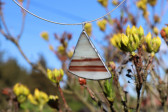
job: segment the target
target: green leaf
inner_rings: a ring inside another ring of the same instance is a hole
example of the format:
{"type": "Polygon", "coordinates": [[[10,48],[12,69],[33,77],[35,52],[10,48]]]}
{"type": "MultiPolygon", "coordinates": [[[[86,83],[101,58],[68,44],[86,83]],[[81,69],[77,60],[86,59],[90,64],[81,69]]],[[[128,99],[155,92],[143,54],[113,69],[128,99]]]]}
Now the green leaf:
{"type": "Polygon", "coordinates": [[[115,94],[113,88],[112,84],[113,86],[113,76],[110,80],[106,80],[104,84],[104,92],[106,93],[107,97],[108,100],[112,102],[113,101],[114,101],[115,94]]]}

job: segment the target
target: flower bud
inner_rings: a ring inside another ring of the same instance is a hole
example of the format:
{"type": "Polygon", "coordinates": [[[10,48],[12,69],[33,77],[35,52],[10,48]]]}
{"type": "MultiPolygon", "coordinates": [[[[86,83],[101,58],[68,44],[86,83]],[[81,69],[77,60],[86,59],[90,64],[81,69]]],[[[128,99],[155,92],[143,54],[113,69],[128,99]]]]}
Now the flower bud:
{"type": "Polygon", "coordinates": [[[145,39],[148,44],[151,42],[151,38],[152,36],[150,32],[149,32],[146,37],[145,39]]]}
{"type": "Polygon", "coordinates": [[[65,52],[65,47],[63,45],[59,45],[61,46],[58,46],[58,51],[60,54],[64,54],[65,52]]]}
{"type": "Polygon", "coordinates": [[[155,6],[157,2],[157,0],[148,0],[148,2],[151,6],[155,6]]]}
{"type": "Polygon", "coordinates": [[[127,46],[127,45],[129,41],[128,37],[124,34],[121,34],[121,40],[124,45],[127,46]]]}
{"type": "Polygon", "coordinates": [[[134,39],[133,40],[133,35],[130,35],[129,38],[129,42],[133,43],[134,39]]]}
{"type": "Polygon", "coordinates": [[[161,44],[161,39],[158,37],[156,37],[155,40],[156,48],[155,46],[154,51],[155,53],[158,52],[161,44]]]}
{"type": "Polygon", "coordinates": [[[154,34],[157,35],[158,35],[159,31],[157,27],[154,27],[153,30],[154,34]]]}
{"type": "Polygon", "coordinates": [[[81,86],[82,85],[86,85],[86,79],[80,78],[78,80],[81,86]]]}
{"type": "Polygon", "coordinates": [[[43,32],[39,35],[45,40],[48,41],[49,40],[49,36],[48,32],[43,32]]]}
{"type": "Polygon", "coordinates": [[[25,1],[23,0],[18,0],[18,2],[22,2],[21,3],[25,1]]]}
{"type": "Polygon", "coordinates": [[[58,100],[59,100],[58,96],[53,95],[49,95],[49,99],[48,104],[49,106],[58,110],[59,108],[59,104],[58,100]]]}
{"type": "Polygon", "coordinates": [[[118,0],[113,0],[112,3],[114,5],[118,5],[119,4],[118,0]]]}
{"type": "Polygon", "coordinates": [[[139,38],[137,34],[133,34],[134,42],[136,44],[136,48],[135,48],[136,50],[139,45],[139,38]]]}
{"type": "Polygon", "coordinates": [[[67,54],[68,58],[71,58],[73,55],[73,51],[71,49],[67,54]]]}
{"type": "Polygon", "coordinates": [[[29,95],[30,92],[28,88],[25,86],[19,83],[18,83],[14,85],[13,90],[15,94],[17,97],[18,102],[22,103],[26,100],[28,95],[29,95]]]}
{"type": "Polygon", "coordinates": [[[168,26],[164,28],[166,34],[168,37],[168,26]]]}
{"type": "Polygon", "coordinates": [[[106,8],[108,4],[108,0],[98,0],[98,1],[102,6],[106,8]]]}
{"type": "Polygon", "coordinates": [[[55,69],[52,71],[49,69],[47,69],[47,74],[49,79],[53,82],[59,84],[59,83],[62,79],[64,74],[64,72],[61,68],[60,70],[55,69]]]}
{"type": "Polygon", "coordinates": [[[110,41],[110,42],[113,46],[117,47],[117,42],[116,44],[115,38],[111,38],[110,41]]]}
{"type": "Polygon", "coordinates": [[[121,47],[121,34],[114,34],[111,41],[112,45],[119,48],[121,47]]]}
{"type": "Polygon", "coordinates": [[[58,96],[53,95],[49,95],[49,99],[54,100],[60,99],[58,97],[58,96]]]}
{"type": "Polygon", "coordinates": [[[136,34],[137,32],[137,28],[134,26],[132,26],[131,30],[131,34],[136,34]]]}
{"type": "Polygon", "coordinates": [[[54,51],[54,49],[52,45],[49,45],[49,49],[52,51],[54,51]]]}
{"type": "Polygon", "coordinates": [[[145,52],[146,51],[146,47],[143,43],[142,48],[145,52]]]}
{"type": "Polygon", "coordinates": [[[40,94],[39,90],[36,88],[34,92],[34,96],[37,100],[39,98],[40,94]]]}
{"type": "Polygon", "coordinates": [[[72,34],[68,33],[67,36],[68,40],[71,40],[72,38],[72,34]]]}
{"type": "Polygon", "coordinates": [[[137,7],[144,11],[145,10],[147,9],[146,5],[147,1],[146,0],[144,1],[141,0],[136,3],[137,7]]]}
{"type": "Polygon", "coordinates": [[[162,29],[160,33],[162,37],[162,39],[163,37],[165,41],[166,39],[166,33],[164,29],[162,29]]]}
{"type": "Polygon", "coordinates": [[[138,33],[141,39],[142,36],[144,36],[144,31],[141,25],[138,30],[138,33]]]}
{"type": "Polygon", "coordinates": [[[155,23],[159,23],[160,21],[160,17],[158,15],[154,15],[154,21],[155,23]]]}
{"type": "Polygon", "coordinates": [[[155,55],[155,53],[153,51],[151,54],[151,57],[154,57],[155,55]]]}
{"type": "Polygon", "coordinates": [[[146,9],[143,13],[143,15],[145,19],[148,18],[149,13],[146,9]]]}
{"type": "Polygon", "coordinates": [[[140,42],[140,40],[137,33],[136,34],[135,32],[137,32],[137,31],[136,27],[133,27],[133,29],[130,34],[129,31],[130,33],[129,29],[130,30],[129,26],[128,26],[126,31],[128,35],[122,34],[114,34],[112,38],[110,40],[111,44],[115,46],[116,47],[117,47],[121,50],[125,52],[132,52],[136,50],[139,46],[140,42]],[[132,33],[132,31],[134,32],[134,33],[132,33]]]}
{"type": "Polygon", "coordinates": [[[146,37],[145,40],[146,41],[147,49],[146,48],[147,52],[151,53],[149,52],[152,52],[152,48],[151,41],[152,41],[151,37],[152,37],[150,32],[149,32],[146,37]]]}
{"type": "Polygon", "coordinates": [[[147,42],[146,47],[147,52],[152,53],[152,52],[157,53],[159,50],[161,43],[161,39],[159,37],[155,37],[151,39],[151,34],[148,33],[147,37],[146,35],[146,44],[147,42]]]}
{"type": "Polygon", "coordinates": [[[160,46],[161,44],[161,40],[158,36],[156,39],[157,39],[157,45],[160,46]]]}
{"type": "Polygon", "coordinates": [[[99,27],[101,31],[105,31],[106,29],[107,20],[103,19],[103,20],[97,22],[97,24],[99,27]]]}
{"type": "Polygon", "coordinates": [[[38,103],[35,99],[31,93],[28,97],[29,100],[32,104],[37,105],[38,103]]]}
{"type": "Polygon", "coordinates": [[[91,37],[92,31],[92,24],[90,23],[86,23],[84,27],[85,30],[89,37],[90,35],[91,37]]]}
{"type": "Polygon", "coordinates": [[[109,65],[112,70],[115,70],[116,69],[116,65],[115,64],[112,60],[111,62],[110,60],[109,65]]]}
{"type": "Polygon", "coordinates": [[[137,54],[135,52],[131,52],[131,55],[134,56],[137,54]]]}
{"type": "Polygon", "coordinates": [[[131,29],[130,30],[130,25],[128,25],[126,29],[126,34],[127,36],[130,35],[131,29]]]}
{"type": "Polygon", "coordinates": [[[36,88],[34,92],[34,95],[30,94],[28,97],[29,100],[32,104],[42,106],[46,103],[48,102],[48,95],[44,92],[40,91],[36,88]]]}

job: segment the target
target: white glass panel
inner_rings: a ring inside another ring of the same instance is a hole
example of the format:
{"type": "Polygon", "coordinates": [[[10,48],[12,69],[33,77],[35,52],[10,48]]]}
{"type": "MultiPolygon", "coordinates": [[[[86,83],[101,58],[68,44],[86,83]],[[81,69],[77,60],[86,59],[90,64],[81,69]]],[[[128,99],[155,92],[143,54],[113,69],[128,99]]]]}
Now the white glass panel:
{"type": "Polygon", "coordinates": [[[94,46],[87,35],[85,31],[84,30],[81,34],[77,44],[75,48],[75,50],[72,58],[71,61],[69,68],[69,72],[73,74],[83,78],[95,80],[106,79],[111,77],[111,75],[107,68],[102,59],[98,53],[94,46]]]}

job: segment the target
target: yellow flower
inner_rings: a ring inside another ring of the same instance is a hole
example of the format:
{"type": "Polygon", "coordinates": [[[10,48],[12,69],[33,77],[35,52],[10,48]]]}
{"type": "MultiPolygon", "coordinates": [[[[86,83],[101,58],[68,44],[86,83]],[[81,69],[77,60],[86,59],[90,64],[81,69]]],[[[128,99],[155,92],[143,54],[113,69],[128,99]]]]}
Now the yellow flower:
{"type": "Polygon", "coordinates": [[[85,30],[89,37],[90,35],[91,37],[92,31],[92,24],[90,23],[86,23],[84,27],[85,30]]]}
{"type": "Polygon", "coordinates": [[[146,42],[149,43],[151,42],[151,38],[152,36],[150,32],[149,32],[146,37],[146,42]]]}
{"type": "Polygon", "coordinates": [[[139,8],[144,11],[147,9],[147,0],[139,0],[136,4],[138,8],[139,8]]]}
{"type": "Polygon", "coordinates": [[[13,90],[17,97],[18,96],[21,94],[26,95],[27,96],[30,92],[28,88],[24,85],[19,83],[16,83],[13,88],[13,90]]]}
{"type": "Polygon", "coordinates": [[[161,43],[161,39],[158,37],[155,38],[156,46],[154,49],[155,54],[157,51],[158,53],[161,43]]]}
{"type": "Polygon", "coordinates": [[[56,83],[60,84],[58,83],[62,80],[64,73],[65,72],[61,69],[59,70],[55,69],[52,71],[49,69],[47,69],[47,73],[48,77],[52,82],[56,83]]]}
{"type": "Polygon", "coordinates": [[[47,103],[49,99],[47,94],[44,92],[40,91],[36,88],[34,92],[34,95],[30,94],[28,97],[28,98],[32,104],[42,106],[46,103],[47,103]]]}
{"type": "Polygon", "coordinates": [[[144,18],[147,18],[149,14],[149,12],[148,11],[144,11],[143,14],[144,18]]]}
{"type": "Polygon", "coordinates": [[[49,40],[49,36],[48,32],[43,32],[39,35],[45,40],[48,41],[49,40]]]}
{"type": "Polygon", "coordinates": [[[146,43],[146,48],[147,52],[152,53],[157,53],[159,50],[161,43],[161,39],[158,37],[156,37],[152,38],[152,36],[150,32],[149,32],[146,37],[146,41],[145,39],[146,43]]]}
{"type": "Polygon", "coordinates": [[[32,104],[37,105],[38,105],[38,103],[32,94],[31,93],[28,97],[28,98],[32,104]]]}
{"type": "Polygon", "coordinates": [[[107,7],[108,5],[108,0],[98,0],[98,1],[103,7],[107,7]]]}
{"type": "Polygon", "coordinates": [[[144,35],[144,31],[141,25],[138,30],[138,35],[139,33],[140,38],[144,35]]]}
{"type": "Polygon", "coordinates": [[[49,106],[55,109],[59,109],[59,105],[58,100],[59,100],[58,96],[53,95],[49,95],[49,99],[48,104],[49,106]]]}
{"type": "Polygon", "coordinates": [[[136,34],[137,32],[137,28],[134,26],[132,26],[131,30],[131,34],[136,34]]]}
{"type": "Polygon", "coordinates": [[[168,26],[163,28],[167,36],[168,36],[168,26]]]}
{"type": "Polygon", "coordinates": [[[128,37],[124,34],[121,34],[121,38],[123,38],[121,40],[124,45],[127,46],[127,45],[129,41],[128,37]]]}
{"type": "Polygon", "coordinates": [[[118,3],[118,0],[112,0],[112,4],[114,5],[118,5],[119,1],[118,3]]]}
{"type": "Polygon", "coordinates": [[[151,6],[155,6],[157,2],[157,0],[148,0],[148,2],[151,6]]]}
{"type": "Polygon", "coordinates": [[[58,96],[53,95],[49,95],[49,99],[51,100],[55,100],[59,99],[58,96]]]}
{"type": "Polygon", "coordinates": [[[155,27],[154,26],[153,31],[155,34],[156,35],[158,35],[159,31],[157,27],[155,27]]]}
{"type": "Polygon", "coordinates": [[[126,29],[126,35],[124,34],[114,34],[112,38],[110,39],[110,43],[121,50],[125,52],[129,52],[134,54],[136,53],[133,53],[139,46],[143,41],[144,36],[142,35],[144,35],[144,31],[142,27],[141,26],[138,28],[134,26],[133,25],[131,29],[129,25],[128,25],[126,29]]]}
{"type": "Polygon", "coordinates": [[[49,49],[52,51],[54,51],[54,49],[52,45],[49,45],[49,49]]]}
{"type": "Polygon", "coordinates": [[[126,29],[126,34],[127,36],[130,35],[131,31],[130,26],[129,24],[126,29]]]}
{"type": "Polygon", "coordinates": [[[65,47],[63,45],[59,45],[61,46],[58,46],[58,51],[60,54],[64,54],[65,52],[65,47]]]}
{"type": "Polygon", "coordinates": [[[29,90],[25,85],[18,83],[16,83],[13,88],[13,90],[16,96],[17,96],[17,100],[21,103],[22,103],[26,100],[28,95],[29,95],[30,91],[29,90]]]}
{"type": "Polygon", "coordinates": [[[70,59],[73,55],[73,51],[71,49],[67,54],[67,55],[70,59]]]}
{"type": "Polygon", "coordinates": [[[114,34],[112,38],[110,39],[110,43],[114,46],[120,48],[121,46],[121,42],[120,44],[121,40],[121,34],[114,34]]]}
{"type": "Polygon", "coordinates": [[[105,19],[98,21],[97,24],[99,27],[101,31],[105,31],[106,29],[107,20],[105,19]]]}

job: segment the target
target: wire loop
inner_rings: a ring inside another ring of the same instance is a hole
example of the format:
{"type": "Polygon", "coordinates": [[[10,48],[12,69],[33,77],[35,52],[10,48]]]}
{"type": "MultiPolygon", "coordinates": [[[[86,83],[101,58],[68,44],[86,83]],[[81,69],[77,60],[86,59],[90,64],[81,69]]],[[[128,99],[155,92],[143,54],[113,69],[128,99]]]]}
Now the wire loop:
{"type": "Polygon", "coordinates": [[[35,17],[48,22],[61,25],[83,25],[83,23],[90,23],[101,19],[108,15],[114,11],[126,1],[127,0],[124,0],[113,9],[104,15],[100,17],[93,20],[87,21],[85,21],[81,23],[62,23],[49,20],[36,15],[36,14],[33,13],[26,9],[17,2],[14,0],[12,1],[25,11],[30,14],[34,16],[35,17]]]}
{"type": "Polygon", "coordinates": [[[86,22],[82,22],[82,30],[85,30],[84,25],[85,27],[86,22]]]}

